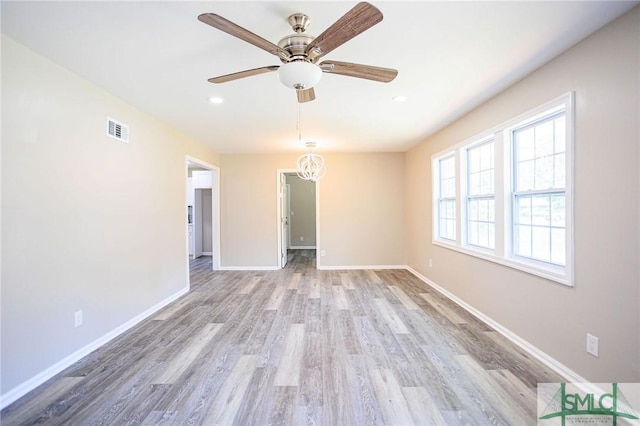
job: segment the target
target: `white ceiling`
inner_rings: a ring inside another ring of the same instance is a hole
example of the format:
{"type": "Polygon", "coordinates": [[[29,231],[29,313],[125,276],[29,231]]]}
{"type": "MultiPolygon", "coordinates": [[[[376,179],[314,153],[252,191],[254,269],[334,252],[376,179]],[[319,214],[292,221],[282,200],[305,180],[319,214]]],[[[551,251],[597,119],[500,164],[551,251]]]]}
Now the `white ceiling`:
{"type": "MultiPolygon", "coordinates": [[[[196,20],[199,13],[214,12],[275,43],[292,31],[285,19],[294,12],[305,12],[312,20],[307,32],[316,36],[354,6],[354,2],[188,2],[184,1],[104,2],[1,2],[2,32],[192,137],[204,142],[220,153],[303,151],[296,128],[297,105],[295,92],[281,85],[274,72],[217,85],[206,82],[209,77],[280,63],[275,56],[196,20]],[[224,98],[224,104],[214,105],[207,100],[213,96],[224,98]]],[[[592,1],[580,2],[373,2],[385,16],[382,22],[322,58],[399,69],[399,76],[389,84],[327,74],[315,88],[317,99],[301,106],[303,140],[316,140],[320,151],[404,151],[515,82],[637,4],[633,2],[592,1]],[[407,95],[409,100],[398,104],[390,99],[396,95],[407,95]]]]}

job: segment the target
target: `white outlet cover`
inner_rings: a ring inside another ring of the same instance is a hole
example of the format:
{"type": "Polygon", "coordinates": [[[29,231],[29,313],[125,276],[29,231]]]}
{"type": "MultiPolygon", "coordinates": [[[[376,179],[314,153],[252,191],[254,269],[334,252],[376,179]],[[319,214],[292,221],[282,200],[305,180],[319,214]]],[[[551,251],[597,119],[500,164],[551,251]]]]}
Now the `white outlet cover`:
{"type": "Polygon", "coordinates": [[[599,357],[599,340],[597,337],[587,333],[586,338],[586,350],[587,352],[595,357],[599,357]]]}
{"type": "Polygon", "coordinates": [[[77,327],[81,326],[83,323],[83,313],[81,309],[80,311],[76,311],[74,314],[74,326],[77,327]]]}

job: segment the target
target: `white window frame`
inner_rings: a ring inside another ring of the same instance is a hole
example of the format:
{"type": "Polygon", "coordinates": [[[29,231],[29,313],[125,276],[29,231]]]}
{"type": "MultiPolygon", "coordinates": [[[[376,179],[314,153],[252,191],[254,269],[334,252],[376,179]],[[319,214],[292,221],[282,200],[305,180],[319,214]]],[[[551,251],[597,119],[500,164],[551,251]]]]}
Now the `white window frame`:
{"type": "Polygon", "coordinates": [[[462,154],[465,160],[461,165],[465,173],[464,177],[466,186],[462,186],[462,191],[465,195],[464,215],[465,233],[462,237],[463,244],[472,248],[479,250],[484,250],[493,253],[495,249],[495,200],[496,196],[495,187],[495,139],[492,134],[490,137],[482,139],[476,142],[462,148],[462,154]],[[493,161],[494,163],[493,171],[494,187],[494,191],[490,193],[471,195],[468,187],[470,182],[470,166],[468,163],[469,155],[469,151],[480,147],[489,143],[493,143],[494,155],[493,161]],[[488,247],[470,243],[469,238],[469,226],[470,220],[468,216],[469,212],[469,202],[472,200],[481,200],[483,199],[491,199],[494,203],[494,248],[488,247]]]}
{"type": "Polygon", "coordinates": [[[433,223],[432,243],[436,245],[477,257],[529,273],[556,282],[569,286],[574,286],[574,194],[574,141],[575,109],[573,92],[569,92],[557,98],[462,142],[432,156],[433,208],[432,213],[433,223]],[[566,118],[565,131],[566,154],[565,159],[565,252],[566,260],[563,266],[514,255],[514,228],[512,219],[515,199],[512,186],[514,179],[511,135],[513,131],[546,116],[552,111],[560,111],[564,109],[566,118]],[[492,139],[494,143],[495,248],[493,250],[468,244],[466,215],[467,207],[467,149],[492,139]],[[452,155],[455,155],[456,175],[456,241],[439,238],[439,189],[439,160],[452,155]]]}
{"type": "Polygon", "coordinates": [[[436,162],[436,168],[434,176],[436,176],[436,189],[434,192],[435,197],[434,202],[436,206],[438,220],[434,228],[435,234],[440,241],[452,243],[458,236],[458,199],[458,189],[457,191],[459,177],[457,167],[457,160],[453,151],[448,153],[440,156],[436,162]],[[447,201],[453,201],[456,206],[456,219],[455,217],[456,225],[454,231],[455,235],[454,239],[443,237],[441,237],[440,226],[441,222],[440,217],[440,208],[442,200],[447,201]],[[454,176],[455,182],[456,192],[453,197],[445,197],[441,196],[442,177],[440,167],[441,162],[449,159],[453,157],[454,163],[454,169],[456,172],[454,176]]]}

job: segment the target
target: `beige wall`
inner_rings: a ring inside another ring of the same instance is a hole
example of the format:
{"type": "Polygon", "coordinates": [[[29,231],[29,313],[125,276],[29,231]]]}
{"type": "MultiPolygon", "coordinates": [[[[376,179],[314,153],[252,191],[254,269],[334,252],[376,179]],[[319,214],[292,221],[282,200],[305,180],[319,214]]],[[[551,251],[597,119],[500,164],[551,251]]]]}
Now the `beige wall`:
{"type": "MultiPolygon", "coordinates": [[[[326,256],[318,259],[321,265],[328,266],[383,265],[405,265],[404,202],[404,153],[345,154],[323,153],[327,166],[327,175],[318,183],[319,199],[319,209],[318,250],[326,250],[326,256]]],[[[295,166],[297,154],[265,155],[224,155],[220,156],[221,172],[221,227],[222,265],[230,267],[276,267],[278,263],[277,252],[277,169],[289,169],[295,166]]]]}
{"type": "Polygon", "coordinates": [[[3,36],[2,41],[2,326],[2,393],[7,392],[66,357],[187,287],[186,194],[186,154],[217,165],[219,157],[207,148],[174,131],[108,93],[3,36]],[[130,126],[130,143],[126,144],[106,136],[107,115],[130,126]],[[77,309],[84,311],[84,325],[74,329],[74,313],[77,309]]]}
{"type": "Polygon", "coordinates": [[[640,156],[640,96],[640,12],[638,8],[590,37],[501,94],[408,152],[406,158],[408,263],[423,274],[589,380],[597,382],[640,382],[640,320],[639,316],[640,284],[639,257],[640,179],[638,163],[640,156]],[[431,183],[430,158],[432,154],[501,123],[568,91],[575,91],[576,116],[575,169],[575,287],[571,288],[431,244],[431,183]],[[600,358],[594,358],[585,352],[585,333],[591,333],[600,338],[600,358]],[[428,268],[428,258],[433,258],[433,268],[428,268]]]}
{"type": "Polygon", "coordinates": [[[299,178],[296,174],[292,175],[287,175],[287,183],[290,189],[289,201],[290,209],[289,219],[290,229],[290,238],[292,247],[301,246],[316,246],[316,183],[299,178]],[[302,236],[303,241],[299,240],[302,236]]]}

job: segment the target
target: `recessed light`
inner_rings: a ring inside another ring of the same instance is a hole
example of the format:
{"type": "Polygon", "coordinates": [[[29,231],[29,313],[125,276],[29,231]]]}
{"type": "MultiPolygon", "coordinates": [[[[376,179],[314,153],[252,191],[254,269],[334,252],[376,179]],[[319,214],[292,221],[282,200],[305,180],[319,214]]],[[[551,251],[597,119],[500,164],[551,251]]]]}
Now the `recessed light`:
{"type": "Polygon", "coordinates": [[[408,98],[407,96],[403,95],[397,95],[392,98],[393,101],[398,102],[405,102],[408,98]]]}
{"type": "Polygon", "coordinates": [[[223,99],[219,97],[210,97],[209,100],[211,103],[216,104],[221,104],[223,103],[223,99]]]}

